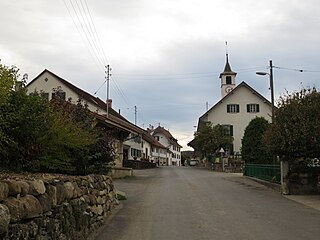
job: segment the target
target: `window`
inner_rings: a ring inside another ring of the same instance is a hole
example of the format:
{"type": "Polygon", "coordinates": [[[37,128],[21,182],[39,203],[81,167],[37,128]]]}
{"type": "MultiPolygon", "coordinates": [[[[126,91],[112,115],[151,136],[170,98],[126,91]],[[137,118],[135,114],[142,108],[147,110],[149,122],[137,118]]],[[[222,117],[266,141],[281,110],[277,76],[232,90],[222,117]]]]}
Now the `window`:
{"type": "Polygon", "coordinates": [[[159,141],[159,136],[154,136],[157,141],[159,141]]]}
{"type": "Polygon", "coordinates": [[[49,100],[49,93],[45,92],[41,92],[41,97],[42,97],[47,100],[49,100]]]}
{"type": "Polygon", "coordinates": [[[250,113],[258,113],[259,111],[259,104],[247,104],[247,112],[250,113]]]}
{"type": "Polygon", "coordinates": [[[66,98],[66,92],[61,91],[57,91],[52,93],[52,98],[54,99],[56,97],[61,98],[59,99],[65,100],[66,98]]]}
{"type": "Polygon", "coordinates": [[[134,157],[141,157],[141,150],[136,149],[132,148],[131,149],[131,156],[134,157]]]}
{"type": "Polygon", "coordinates": [[[240,111],[240,109],[239,104],[228,104],[227,107],[227,112],[230,113],[239,113],[240,111]]]}
{"type": "Polygon", "coordinates": [[[231,76],[226,76],[226,84],[232,84],[232,80],[231,76]]]}
{"type": "Polygon", "coordinates": [[[221,125],[223,126],[225,130],[225,134],[230,135],[228,136],[233,136],[233,125],[221,125]]]}

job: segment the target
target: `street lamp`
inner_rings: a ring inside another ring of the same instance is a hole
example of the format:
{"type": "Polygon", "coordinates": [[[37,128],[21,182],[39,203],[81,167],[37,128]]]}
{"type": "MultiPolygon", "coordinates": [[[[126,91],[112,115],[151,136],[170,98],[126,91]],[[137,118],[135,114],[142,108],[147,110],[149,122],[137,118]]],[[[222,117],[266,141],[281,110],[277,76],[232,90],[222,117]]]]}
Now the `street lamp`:
{"type": "Polygon", "coordinates": [[[272,108],[271,122],[273,123],[274,121],[274,95],[273,78],[273,67],[274,67],[272,63],[272,60],[269,61],[270,73],[264,72],[256,72],[257,75],[261,75],[266,76],[264,75],[269,75],[270,81],[271,100],[272,108]]]}

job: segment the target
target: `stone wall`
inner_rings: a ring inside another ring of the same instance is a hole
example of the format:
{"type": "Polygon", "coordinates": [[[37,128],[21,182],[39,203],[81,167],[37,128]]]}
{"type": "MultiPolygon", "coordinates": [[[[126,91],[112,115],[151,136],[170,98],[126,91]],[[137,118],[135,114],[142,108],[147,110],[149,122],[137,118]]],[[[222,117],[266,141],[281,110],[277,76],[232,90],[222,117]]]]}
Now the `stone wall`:
{"type": "Polygon", "coordinates": [[[110,170],[109,174],[112,178],[113,179],[118,179],[128,177],[130,177],[134,176],[134,173],[132,168],[118,167],[112,167],[111,172],[110,170]]]}
{"type": "Polygon", "coordinates": [[[288,183],[289,193],[294,195],[305,194],[319,194],[318,181],[318,175],[313,174],[309,173],[289,173],[288,178],[288,183]]]}
{"type": "Polygon", "coordinates": [[[16,175],[2,174],[0,177],[0,239],[62,239],[85,239],[102,225],[112,210],[118,202],[116,199],[116,193],[110,177],[103,175],[76,176],[54,175],[41,174],[35,175],[16,175]]]}

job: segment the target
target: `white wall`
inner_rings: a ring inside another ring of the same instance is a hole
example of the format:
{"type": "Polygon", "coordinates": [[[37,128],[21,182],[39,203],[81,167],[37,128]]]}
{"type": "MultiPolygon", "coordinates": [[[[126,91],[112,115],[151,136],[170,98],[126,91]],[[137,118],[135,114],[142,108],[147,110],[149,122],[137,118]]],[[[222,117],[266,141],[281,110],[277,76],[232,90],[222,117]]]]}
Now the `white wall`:
{"type": "Polygon", "coordinates": [[[168,153],[168,166],[175,165],[181,166],[181,155],[180,151],[176,150],[172,150],[174,149],[169,140],[169,139],[166,138],[166,136],[160,133],[158,133],[153,136],[158,136],[159,138],[159,140],[158,141],[164,146],[169,148],[171,152],[172,152],[178,157],[173,158],[172,154],[170,153],[168,153]]]}
{"type": "Polygon", "coordinates": [[[241,144],[241,139],[243,138],[244,130],[251,120],[257,116],[259,117],[263,117],[270,122],[271,120],[271,106],[267,103],[263,102],[261,98],[254,94],[247,88],[244,86],[240,86],[227,97],[218,105],[211,111],[208,112],[208,116],[203,120],[212,122],[213,125],[222,124],[228,124],[233,125],[234,148],[234,152],[240,152],[241,144]],[[260,108],[260,113],[247,113],[247,104],[252,103],[259,104],[260,108]],[[227,113],[227,104],[240,104],[240,113],[227,113]]]}
{"type": "MultiPolygon", "coordinates": [[[[67,101],[70,97],[72,99],[72,103],[76,104],[76,103],[78,99],[78,95],[65,85],[63,83],[56,79],[56,77],[48,72],[44,72],[37,80],[28,85],[28,92],[29,94],[35,91],[38,92],[44,91],[43,92],[49,93],[49,101],[52,97],[53,89],[57,89],[60,86],[62,91],[66,92],[66,99],[67,101]]],[[[100,114],[106,114],[106,111],[105,111],[101,109],[100,108],[98,112],[98,108],[90,103],[86,103],[88,104],[89,111],[90,110],[93,112],[97,112],[100,114]]]]}

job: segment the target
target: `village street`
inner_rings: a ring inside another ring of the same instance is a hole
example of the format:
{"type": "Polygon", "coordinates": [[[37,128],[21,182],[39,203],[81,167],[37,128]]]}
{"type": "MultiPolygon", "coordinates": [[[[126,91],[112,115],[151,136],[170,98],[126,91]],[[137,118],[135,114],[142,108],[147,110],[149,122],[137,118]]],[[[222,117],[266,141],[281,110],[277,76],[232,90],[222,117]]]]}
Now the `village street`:
{"type": "Polygon", "coordinates": [[[128,200],[121,202],[122,206],[104,227],[96,239],[101,240],[174,240],[178,239],[189,240],[215,239],[220,240],[279,240],[302,240],[320,239],[320,211],[305,206],[285,198],[278,193],[238,174],[218,173],[201,168],[185,167],[162,167],[157,169],[145,170],[138,170],[135,177],[114,181],[118,189],[127,193],[128,200]]]}

